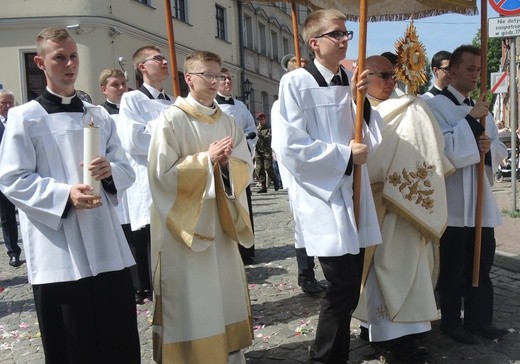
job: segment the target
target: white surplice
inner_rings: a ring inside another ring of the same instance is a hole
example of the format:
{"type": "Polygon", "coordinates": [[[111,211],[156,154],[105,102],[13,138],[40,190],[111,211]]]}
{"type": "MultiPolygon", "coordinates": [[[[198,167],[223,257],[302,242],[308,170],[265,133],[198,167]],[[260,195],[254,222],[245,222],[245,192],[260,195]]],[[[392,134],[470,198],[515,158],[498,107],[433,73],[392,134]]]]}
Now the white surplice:
{"type": "Polygon", "coordinates": [[[151,142],[149,160],[149,176],[153,202],[151,227],[152,239],[152,264],[155,300],[154,325],[154,359],[160,363],[184,363],[189,364],[204,363],[227,364],[229,354],[251,345],[252,334],[250,303],[245,273],[238,248],[238,243],[250,248],[254,242],[245,193],[253,167],[243,131],[228,114],[222,113],[215,102],[214,108],[203,107],[188,95],[187,99],[178,98],[174,106],[166,110],[157,121],[151,142]],[[234,146],[229,165],[230,190],[223,188],[223,180],[218,163],[214,166],[210,163],[208,151],[210,144],[227,136],[232,136],[234,146]]]}
{"type": "Polygon", "coordinates": [[[69,198],[72,185],[82,183],[83,168],[79,164],[83,159],[83,138],[82,113],[57,113],[49,115],[38,102],[33,101],[11,109],[9,115],[10,124],[4,136],[0,151],[0,187],[5,195],[19,208],[20,222],[30,284],[41,284],[72,281],[110,271],[120,270],[135,264],[119,222],[115,209],[120,194],[133,183],[135,175],[121,147],[114,122],[103,108],[101,114],[106,119],[100,133],[101,153],[110,161],[113,180],[118,194],[109,194],[101,187],[102,206],[92,209],[69,209],[66,217],[62,217],[69,198]]]}
{"type": "Polygon", "coordinates": [[[147,158],[153,125],[153,120],[157,118],[163,110],[171,105],[171,101],[165,100],[151,99],[141,91],[134,90],[123,94],[120,106],[119,120],[117,128],[124,151],[130,156],[129,160],[136,174],[136,182],[127,190],[128,198],[128,203],[131,227],[134,232],[151,223],[150,222],[150,212],[151,198],[147,172],[147,158]]]}
{"type": "Polygon", "coordinates": [[[278,149],[281,143],[280,136],[281,132],[280,128],[281,124],[279,120],[280,118],[280,103],[277,99],[273,104],[271,110],[271,134],[272,132],[271,146],[273,151],[276,155],[280,174],[285,189],[287,190],[291,213],[293,214],[295,241],[295,248],[305,248],[300,223],[296,216],[291,204],[291,194],[294,188],[290,188],[294,179],[284,165],[282,161],[283,156],[278,149]]]}
{"type": "MultiPolygon", "coordinates": [[[[126,224],[130,224],[130,218],[128,200],[127,189],[126,189],[119,194],[120,197],[118,205],[116,207],[116,212],[118,216],[119,220],[122,225],[126,224]]],[[[119,114],[111,114],[110,116],[114,121],[117,129],[119,114]]],[[[128,159],[130,159],[129,155],[125,153],[128,159]]]]}
{"type": "MultiPolygon", "coordinates": [[[[475,227],[475,217],[477,182],[477,166],[480,160],[480,156],[475,137],[465,117],[473,107],[463,104],[464,96],[450,85],[448,89],[457,99],[461,105],[457,105],[447,97],[441,94],[426,101],[442,130],[445,141],[445,154],[457,170],[445,179],[448,202],[448,226],[475,227]]],[[[498,138],[498,133],[492,114],[487,114],[485,133],[491,138],[491,156],[492,166],[485,166],[486,178],[484,178],[483,195],[482,227],[494,227],[501,225],[501,214],[491,189],[493,181],[493,172],[497,170],[499,164],[507,155],[507,150],[505,146],[498,138]]]]}
{"type": "MultiPolygon", "coordinates": [[[[374,206],[366,166],[361,167],[362,175],[359,232],[356,226],[353,209],[353,172],[349,176],[345,174],[351,154],[349,143],[354,137],[355,106],[352,97],[350,87],[335,86],[329,87],[320,87],[314,77],[306,69],[300,68],[282,76],[279,93],[280,97],[279,144],[276,148],[277,153],[293,180],[289,182],[294,191],[290,196],[295,218],[301,228],[305,247],[309,256],[341,256],[345,254],[357,254],[361,248],[381,243],[381,237],[374,206]]],[[[372,112],[368,127],[364,121],[363,130],[363,141],[368,147],[371,154],[381,140],[380,126],[381,120],[377,112],[372,112]]]]}
{"type": "MultiPolygon", "coordinates": [[[[247,107],[241,100],[233,99],[234,103],[233,105],[229,104],[219,104],[219,106],[223,112],[227,114],[232,116],[235,120],[239,128],[243,130],[246,135],[251,132],[257,133],[257,128],[253,116],[247,107]]],[[[248,144],[253,156],[254,156],[255,147],[258,136],[255,137],[255,138],[247,140],[248,144]]]]}

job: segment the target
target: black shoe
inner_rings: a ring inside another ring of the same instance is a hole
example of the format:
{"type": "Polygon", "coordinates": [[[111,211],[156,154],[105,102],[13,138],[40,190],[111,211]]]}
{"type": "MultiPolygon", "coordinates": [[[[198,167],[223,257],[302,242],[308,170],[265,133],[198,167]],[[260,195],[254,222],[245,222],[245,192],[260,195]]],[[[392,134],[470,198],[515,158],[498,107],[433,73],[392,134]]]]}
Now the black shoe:
{"type": "Polygon", "coordinates": [[[262,187],[261,189],[256,192],[258,193],[267,193],[267,189],[266,187],[262,187]]]}
{"type": "Polygon", "coordinates": [[[322,286],[315,280],[317,279],[307,279],[301,284],[301,288],[303,292],[308,294],[313,295],[319,294],[323,292],[322,286]]]}
{"type": "Polygon", "coordinates": [[[480,335],[485,338],[492,340],[498,339],[502,337],[508,333],[508,329],[500,329],[495,327],[491,325],[482,325],[484,326],[476,327],[477,328],[468,327],[467,329],[480,335]]]}
{"type": "Polygon", "coordinates": [[[396,345],[389,350],[391,355],[392,359],[400,362],[413,363],[419,362],[425,359],[428,355],[428,353],[424,347],[418,346],[412,339],[411,341],[407,340],[396,345]]]}
{"type": "Polygon", "coordinates": [[[147,300],[152,300],[152,295],[150,291],[144,291],[142,292],[136,292],[135,295],[135,301],[136,305],[143,305],[146,301],[147,300]]]}
{"type": "Polygon", "coordinates": [[[12,256],[11,256],[9,261],[9,265],[13,267],[18,267],[22,265],[23,263],[20,261],[19,256],[20,255],[14,255],[12,256]]]}
{"type": "Polygon", "coordinates": [[[364,341],[369,342],[369,331],[367,327],[361,326],[360,327],[360,336],[359,334],[360,339],[364,341]]]}
{"type": "Polygon", "coordinates": [[[274,185],[274,190],[277,191],[280,189],[280,184],[277,182],[275,182],[274,185]]]}
{"type": "Polygon", "coordinates": [[[328,289],[328,285],[322,283],[318,281],[315,282],[319,285],[318,286],[323,290],[321,291],[326,291],[328,289]]]}
{"type": "Polygon", "coordinates": [[[477,339],[473,334],[463,327],[459,326],[447,327],[441,326],[440,331],[449,336],[452,340],[469,345],[473,345],[477,343],[477,339]]]}

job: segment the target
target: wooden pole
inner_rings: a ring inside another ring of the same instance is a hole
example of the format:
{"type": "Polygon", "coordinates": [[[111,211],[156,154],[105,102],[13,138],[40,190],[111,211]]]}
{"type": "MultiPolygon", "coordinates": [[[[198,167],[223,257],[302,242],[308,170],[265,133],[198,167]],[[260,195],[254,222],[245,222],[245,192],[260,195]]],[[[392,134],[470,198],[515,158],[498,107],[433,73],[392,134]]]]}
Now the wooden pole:
{"type": "MultiPolygon", "coordinates": [[[[359,43],[357,65],[358,76],[365,70],[366,49],[367,27],[367,0],[360,0],[359,34],[359,43]]],[[[363,126],[365,91],[357,89],[356,98],[356,112],[355,135],[355,142],[361,143],[363,138],[362,132],[363,126]]],[[[354,165],[354,183],[353,187],[354,191],[354,212],[356,221],[359,227],[361,178],[361,165],[354,165]]]]}
{"type": "Polygon", "coordinates": [[[171,2],[170,0],[164,0],[165,16],[167,30],[168,42],[169,46],[171,73],[173,88],[173,92],[175,97],[181,96],[180,86],[178,78],[178,74],[176,56],[175,47],[175,43],[173,27],[173,20],[171,2]]]}
{"type": "MultiPolygon", "coordinates": [[[[481,258],[482,219],[483,201],[484,174],[485,164],[485,154],[480,151],[480,161],[478,165],[477,176],[477,191],[476,200],[475,223],[475,233],[474,256],[473,266],[472,287],[479,287],[480,262],[481,258]]],[[[480,74],[481,83],[480,98],[487,93],[487,40],[488,36],[487,25],[487,0],[481,0],[481,7],[480,11],[481,15],[481,76],[480,74]]],[[[486,115],[480,119],[481,126],[486,127],[486,115]]]]}
{"type": "Polygon", "coordinates": [[[293,32],[294,36],[293,37],[294,42],[295,56],[298,68],[301,67],[301,56],[299,44],[299,35],[298,37],[299,31],[298,25],[297,10],[297,5],[295,1],[291,1],[291,6],[292,20],[293,32]]]}

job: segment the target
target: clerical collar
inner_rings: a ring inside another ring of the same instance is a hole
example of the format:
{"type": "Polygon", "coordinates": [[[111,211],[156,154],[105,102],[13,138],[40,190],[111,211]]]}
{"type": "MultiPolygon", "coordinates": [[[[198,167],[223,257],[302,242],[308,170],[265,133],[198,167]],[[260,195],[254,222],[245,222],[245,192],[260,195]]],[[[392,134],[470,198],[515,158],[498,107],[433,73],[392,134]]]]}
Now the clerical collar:
{"type": "Polygon", "coordinates": [[[76,97],[76,93],[74,93],[74,95],[69,97],[60,95],[56,93],[49,89],[48,85],[46,88],[46,89],[49,93],[57,97],[61,98],[61,104],[66,105],[72,104],[71,103],[73,98],[76,97]]]}
{"type": "Polygon", "coordinates": [[[470,98],[470,96],[466,97],[451,85],[448,85],[447,89],[456,99],[460,105],[463,105],[464,101],[466,98],[470,98]]]}
{"type": "Polygon", "coordinates": [[[376,98],[372,96],[367,93],[366,96],[366,97],[369,101],[371,106],[373,106],[373,107],[377,106],[385,100],[383,100],[376,98]]]}
{"type": "Polygon", "coordinates": [[[219,105],[222,104],[234,105],[235,103],[234,99],[231,97],[227,97],[220,94],[217,94],[215,98],[216,101],[219,105]]]}
{"type": "Polygon", "coordinates": [[[106,98],[106,103],[107,103],[112,106],[118,109],[119,109],[120,105],[119,103],[115,103],[107,99],[106,98]]]}
{"type": "Polygon", "coordinates": [[[228,96],[224,95],[219,92],[218,91],[217,96],[219,96],[225,100],[228,101],[234,98],[232,96],[228,96]]]}
{"type": "Polygon", "coordinates": [[[164,96],[164,93],[145,83],[144,82],[142,86],[148,90],[151,95],[154,99],[157,99],[158,95],[161,93],[163,93],[164,96]]]}
{"type": "Polygon", "coordinates": [[[320,64],[317,60],[318,59],[314,59],[314,63],[319,72],[321,73],[328,85],[329,84],[330,84],[332,79],[335,75],[339,75],[340,79],[342,77],[341,74],[340,68],[338,65],[338,71],[337,73],[333,73],[327,68],[320,64]]]}
{"type": "Polygon", "coordinates": [[[210,107],[203,105],[196,100],[192,97],[191,93],[189,93],[185,100],[191,105],[197,108],[199,112],[205,115],[213,115],[216,111],[217,107],[216,109],[215,103],[213,103],[212,107],[210,107]]]}
{"type": "Polygon", "coordinates": [[[76,112],[83,113],[84,105],[82,100],[76,95],[66,104],[62,103],[63,99],[61,96],[51,92],[50,90],[46,89],[42,94],[35,99],[46,111],[46,112],[50,114],[62,112],[76,112]]]}

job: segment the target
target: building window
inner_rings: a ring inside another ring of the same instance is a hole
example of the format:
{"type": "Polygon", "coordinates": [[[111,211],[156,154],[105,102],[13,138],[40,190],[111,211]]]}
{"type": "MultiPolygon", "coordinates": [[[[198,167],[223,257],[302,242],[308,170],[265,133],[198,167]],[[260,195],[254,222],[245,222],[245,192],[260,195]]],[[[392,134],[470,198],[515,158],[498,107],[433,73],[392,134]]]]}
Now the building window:
{"type": "Polygon", "coordinates": [[[275,60],[279,60],[278,40],[278,33],[275,31],[271,31],[271,37],[272,53],[272,58],[275,60]]]}
{"type": "Polygon", "coordinates": [[[271,114],[270,113],[270,111],[269,98],[267,92],[263,91],[261,92],[262,102],[262,111],[267,115],[271,114]]]}
{"type": "Polygon", "coordinates": [[[260,46],[259,53],[260,53],[267,56],[267,45],[266,32],[266,28],[265,24],[263,24],[259,23],[259,28],[260,46]]]}
{"type": "Polygon", "coordinates": [[[45,89],[47,84],[44,72],[38,68],[34,61],[34,56],[36,56],[36,53],[24,53],[24,60],[25,76],[27,96],[27,101],[30,101],[42,94],[45,89]]]}
{"type": "Polygon", "coordinates": [[[244,42],[245,42],[244,46],[252,49],[253,47],[253,37],[252,22],[252,18],[246,15],[244,17],[244,25],[243,29],[244,33],[244,42]]]}
{"type": "Polygon", "coordinates": [[[148,6],[151,6],[151,0],[135,0],[138,2],[148,6]]]}
{"type": "Polygon", "coordinates": [[[174,18],[180,20],[184,22],[186,22],[186,1],[184,0],[173,0],[172,3],[172,14],[174,18]]]}
{"type": "Polygon", "coordinates": [[[283,37],[282,42],[283,53],[284,57],[285,55],[290,54],[289,41],[287,38],[283,37]]]}
{"type": "Polygon", "coordinates": [[[216,37],[223,40],[226,40],[226,27],[225,10],[224,8],[218,5],[216,5],[216,37]]]}

